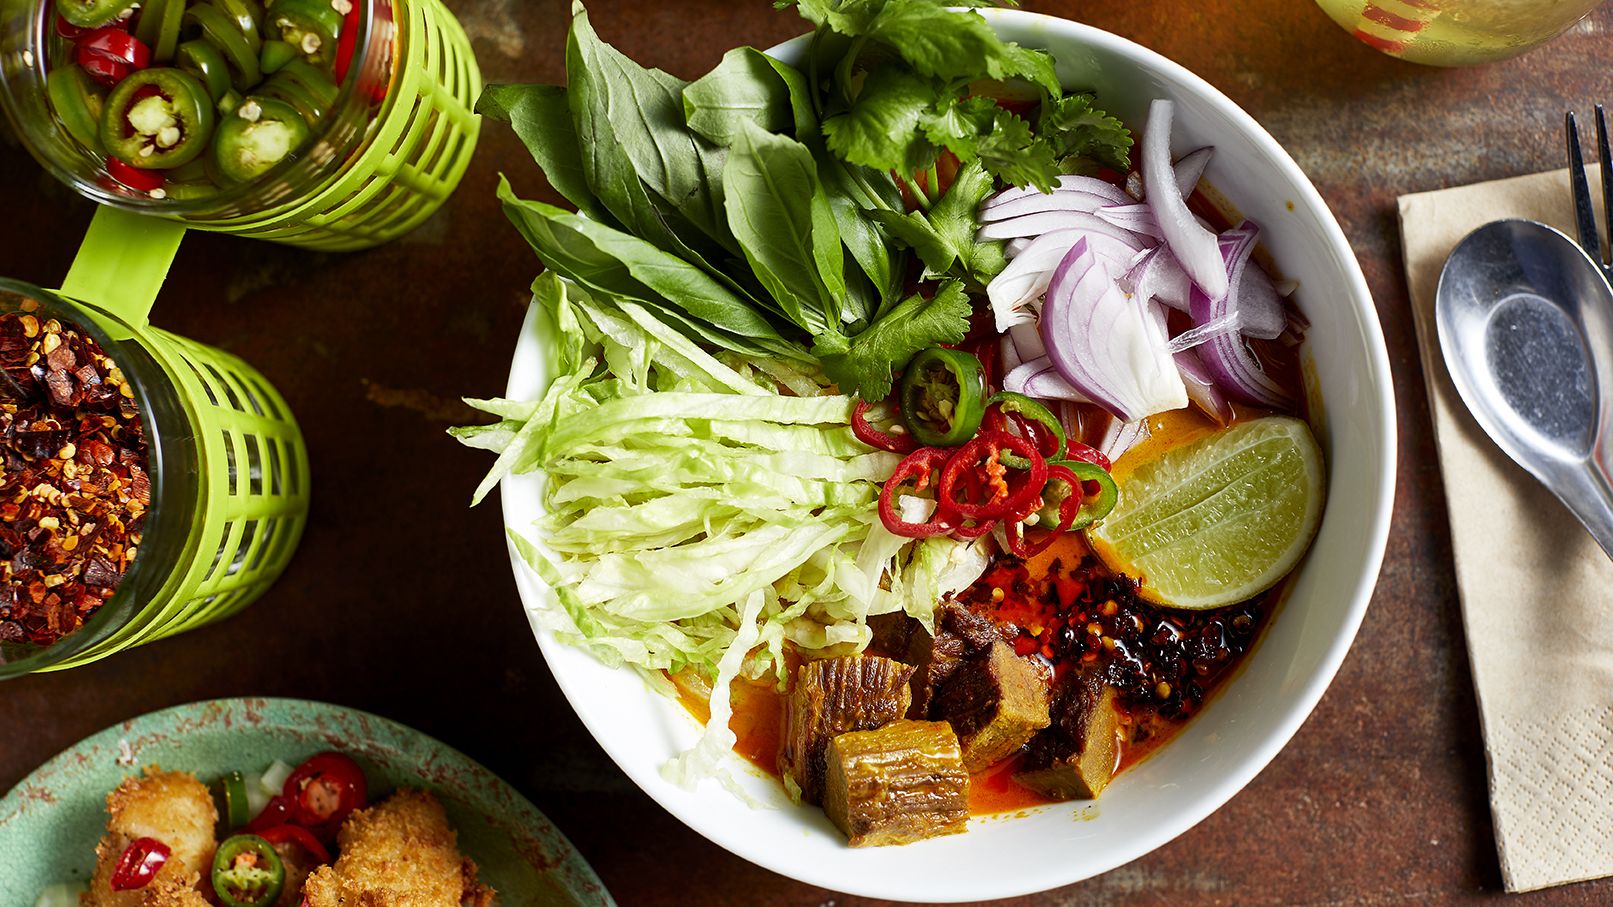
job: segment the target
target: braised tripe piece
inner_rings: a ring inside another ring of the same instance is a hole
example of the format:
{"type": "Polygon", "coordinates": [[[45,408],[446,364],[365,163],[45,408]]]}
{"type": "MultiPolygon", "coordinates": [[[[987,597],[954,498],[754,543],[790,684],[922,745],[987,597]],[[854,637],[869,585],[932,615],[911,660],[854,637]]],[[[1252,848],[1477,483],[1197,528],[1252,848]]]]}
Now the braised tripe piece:
{"type": "Polygon", "coordinates": [[[190,773],[164,772],[152,765],[143,776],[128,777],[107,797],[108,831],[96,847],[97,865],[88,889],[81,897],[82,907],[208,907],[209,903],[196,888],[209,866],[216,843],[214,833],[218,817],[213,798],[206,787],[190,773]],[[130,844],[142,838],[153,838],[170,848],[169,858],[146,887],[127,891],[113,891],[109,884],[117,863],[130,844]]]}
{"type": "Polygon", "coordinates": [[[351,814],[338,834],[340,856],[333,865],[321,867],[309,876],[303,889],[307,907],[458,907],[463,904],[475,907],[490,907],[495,903],[493,891],[478,883],[476,865],[459,852],[455,834],[440,803],[429,793],[417,790],[401,790],[378,805],[351,814]]]}

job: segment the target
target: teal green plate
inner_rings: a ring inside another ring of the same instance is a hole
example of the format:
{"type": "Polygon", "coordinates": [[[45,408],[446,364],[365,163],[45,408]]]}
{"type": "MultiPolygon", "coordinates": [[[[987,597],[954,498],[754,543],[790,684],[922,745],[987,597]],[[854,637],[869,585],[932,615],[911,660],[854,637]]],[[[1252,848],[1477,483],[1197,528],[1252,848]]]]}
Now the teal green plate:
{"type": "Polygon", "coordinates": [[[124,777],[150,766],[195,772],[205,783],[229,770],[261,771],[276,759],[295,765],[317,752],[334,749],[350,754],[364,767],[373,793],[384,794],[402,786],[426,788],[438,795],[458,833],[461,849],[481,867],[483,880],[498,890],[502,907],[615,907],[599,879],[565,837],[529,801],[485,768],[441,742],[387,719],[334,705],[287,699],[227,699],[174,707],[118,724],[83,741],[45,763],[0,800],[0,907],[31,907],[42,889],[54,883],[87,881],[94,864],[94,846],[105,829],[105,799],[124,777]]]}

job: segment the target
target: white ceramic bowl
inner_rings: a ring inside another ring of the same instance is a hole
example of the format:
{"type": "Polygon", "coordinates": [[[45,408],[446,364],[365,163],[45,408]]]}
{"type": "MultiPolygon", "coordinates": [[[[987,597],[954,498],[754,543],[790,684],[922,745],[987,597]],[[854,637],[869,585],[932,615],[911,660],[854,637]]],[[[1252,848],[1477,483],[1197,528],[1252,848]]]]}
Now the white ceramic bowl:
{"type": "MultiPolygon", "coordinates": [[[[742,780],[753,795],[779,808],[751,808],[713,781],[691,792],[664,781],[658,768],[697,738],[698,726],[679,704],[654,694],[630,671],[612,669],[538,631],[539,645],[565,695],[603,748],[642,789],[695,831],[750,861],[811,884],[865,896],[913,901],[950,902],[1014,896],[1073,883],[1110,870],[1165,844],[1224,804],[1270,762],[1310,713],[1340,665],[1363,617],[1380,567],[1389,525],[1395,470],[1395,436],[1390,369],[1373,303],[1346,238],[1315,188],[1273,138],[1228,98],[1186,69],[1123,38],[1057,18],[1015,11],[985,10],[988,19],[1005,38],[1053,52],[1065,85],[1096,89],[1102,105],[1133,125],[1141,124],[1152,98],[1177,102],[1176,154],[1207,144],[1217,148],[1207,179],[1242,212],[1265,227],[1264,243],[1285,276],[1300,282],[1299,305],[1312,324],[1307,345],[1329,471],[1329,502],[1316,540],[1287,601],[1244,667],[1174,741],[1118,778],[1097,804],[1072,803],[1044,807],[1025,815],[974,820],[968,833],[900,847],[851,849],[818,808],[788,806],[775,779],[746,775],[742,780]]],[[[512,398],[537,398],[547,379],[530,315],[515,355],[507,393],[512,398]]],[[[506,479],[502,496],[508,526],[528,528],[539,513],[540,477],[506,479]]],[[[511,551],[516,578],[527,610],[543,607],[543,584],[511,551]]],[[[787,44],[774,51],[788,59],[793,48],[787,44]]]]}

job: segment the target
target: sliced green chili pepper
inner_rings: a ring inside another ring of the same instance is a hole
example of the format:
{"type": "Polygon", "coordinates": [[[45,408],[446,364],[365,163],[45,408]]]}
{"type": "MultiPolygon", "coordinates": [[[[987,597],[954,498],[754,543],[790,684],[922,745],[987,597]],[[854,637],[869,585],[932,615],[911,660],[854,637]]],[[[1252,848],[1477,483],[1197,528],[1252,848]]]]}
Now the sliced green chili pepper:
{"type": "Polygon", "coordinates": [[[256,178],[299,150],[311,134],[309,126],[295,108],[282,101],[254,95],[246,99],[235,112],[225,116],[220,124],[214,144],[214,159],[220,175],[228,182],[242,182],[256,178]]]}
{"type": "Polygon", "coordinates": [[[1082,484],[1082,505],[1070,529],[1075,530],[1084,529],[1107,516],[1117,504],[1119,494],[1118,487],[1110,474],[1099,465],[1079,460],[1061,460],[1053,464],[1068,468],[1082,484]]]}
{"type": "MultiPolygon", "coordinates": [[[[1016,392],[999,392],[986,401],[986,412],[983,422],[988,429],[1008,432],[1011,422],[1023,433],[1029,435],[1041,454],[1050,461],[1062,458],[1066,443],[1066,435],[1061,422],[1047,406],[1032,398],[1016,392]]],[[[1003,462],[1014,468],[1025,468],[1025,462],[1011,454],[1005,454],[1003,462]]]]}
{"type": "Polygon", "coordinates": [[[288,62],[257,91],[258,95],[284,101],[297,109],[310,127],[315,126],[335,103],[340,91],[327,72],[301,59],[295,59],[288,62]]]}
{"type": "Polygon", "coordinates": [[[215,109],[221,117],[230,115],[240,106],[244,99],[240,92],[232,89],[216,100],[215,109]]]}
{"type": "Polygon", "coordinates": [[[217,7],[240,32],[250,48],[255,52],[260,51],[263,41],[260,31],[260,24],[262,20],[262,11],[254,0],[213,0],[213,5],[217,7]]]}
{"type": "Polygon", "coordinates": [[[70,24],[84,28],[97,28],[111,23],[134,5],[137,0],[57,0],[56,9],[70,24]]]}
{"type": "Polygon", "coordinates": [[[186,10],[185,0],[144,0],[140,16],[136,23],[135,36],[151,48],[153,61],[164,63],[172,61],[177,48],[186,10]]]}
{"type": "Polygon", "coordinates": [[[227,62],[221,52],[213,45],[204,40],[197,39],[185,42],[179,46],[176,61],[177,67],[197,77],[207,88],[209,94],[216,102],[231,91],[231,78],[227,62]]]}
{"type": "Polygon", "coordinates": [[[105,98],[97,89],[93,80],[79,66],[68,64],[51,69],[47,77],[47,91],[52,107],[70,135],[87,148],[104,155],[105,150],[100,137],[100,120],[105,98]]]}
{"type": "Polygon", "coordinates": [[[215,121],[212,101],[205,87],[191,75],[174,68],[154,68],[133,72],[114,89],[104,105],[100,126],[101,139],[108,153],[142,169],[171,169],[196,159],[207,146],[215,121]]]}
{"type": "Polygon", "coordinates": [[[213,889],[225,907],[266,907],[275,903],[284,886],[285,878],[284,866],[278,854],[269,842],[255,835],[237,835],[221,843],[214,854],[211,877],[213,889]]]}
{"type": "Polygon", "coordinates": [[[309,60],[322,62],[330,59],[335,50],[344,19],[343,14],[336,11],[328,0],[275,0],[268,14],[270,25],[282,40],[294,47],[309,60]]]}
{"type": "Polygon", "coordinates": [[[936,347],[922,351],[911,360],[904,372],[901,388],[901,407],[903,418],[912,436],[923,446],[951,447],[963,444],[975,435],[984,414],[985,383],[983,369],[978,358],[966,352],[936,347]]]}
{"type": "MultiPolygon", "coordinates": [[[[241,772],[235,771],[224,776],[220,783],[222,789],[227,827],[233,829],[247,824],[252,819],[245,780],[241,772]]],[[[169,189],[171,197],[172,188],[170,185],[169,189]]]]}
{"type": "Polygon", "coordinates": [[[289,62],[297,59],[299,51],[291,45],[283,41],[277,40],[264,41],[260,54],[260,69],[265,74],[271,74],[277,72],[289,62]]]}
{"type": "Polygon", "coordinates": [[[217,8],[205,3],[191,6],[185,12],[185,21],[199,27],[205,40],[217,47],[229,62],[233,71],[233,80],[235,87],[245,92],[261,80],[257,48],[251,46],[245,36],[229,17],[217,8]]]}
{"type": "Polygon", "coordinates": [[[164,190],[167,198],[177,200],[194,200],[212,197],[220,192],[219,187],[210,182],[170,182],[164,185],[164,190]]]}

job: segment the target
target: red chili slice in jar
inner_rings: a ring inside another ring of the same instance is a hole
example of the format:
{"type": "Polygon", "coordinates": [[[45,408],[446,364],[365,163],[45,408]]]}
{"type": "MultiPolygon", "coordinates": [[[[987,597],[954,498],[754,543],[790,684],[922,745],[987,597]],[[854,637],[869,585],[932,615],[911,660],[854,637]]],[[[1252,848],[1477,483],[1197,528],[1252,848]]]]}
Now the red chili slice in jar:
{"type": "Polygon", "coordinates": [[[281,794],[290,802],[294,823],[316,831],[329,831],[332,835],[349,814],[367,804],[367,781],[361,768],[348,756],[333,751],[316,755],[303,763],[289,776],[281,794]]]}
{"type": "Polygon", "coordinates": [[[1034,500],[1046,482],[1048,464],[1031,440],[999,431],[984,431],[955,452],[943,470],[938,495],[943,508],[968,519],[991,520],[1018,513],[1034,500]],[[1028,468],[1012,470],[1024,475],[1010,482],[1010,466],[1002,461],[1004,452],[1016,455],[1028,468]],[[964,477],[969,472],[975,472],[980,480],[978,495],[973,493],[974,486],[967,484],[964,477]]]}
{"type": "MultiPolygon", "coordinates": [[[[882,430],[868,420],[867,416],[875,406],[860,399],[854,408],[851,420],[851,426],[854,436],[864,443],[883,451],[905,454],[910,454],[918,449],[918,442],[910,434],[882,430]]],[[[902,426],[900,410],[893,398],[882,404],[893,427],[902,426]]]]}
{"type": "Polygon", "coordinates": [[[113,26],[106,26],[89,32],[78,39],[76,55],[79,63],[84,66],[86,57],[99,56],[107,60],[123,64],[132,69],[144,69],[149,65],[151,54],[149,47],[124,29],[113,26]]]}
{"type": "Polygon", "coordinates": [[[106,161],[107,172],[120,183],[139,192],[151,192],[165,186],[165,177],[161,171],[147,170],[134,167],[115,157],[109,157],[106,161]]]}
{"type": "Polygon", "coordinates": [[[938,486],[943,470],[952,452],[937,448],[921,448],[903,459],[881,489],[878,509],[883,525],[893,534],[908,538],[924,538],[945,534],[950,528],[946,522],[946,512],[939,504],[926,523],[916,523],[905,520],[900,513],[897,496],[903,493],[903,486],[911,481],[914,493],[938,486]]]}
{"type": "Polygon", "coordinates": [[[156,877],[171,855],[171,849],[161,841],[148,837],[142,837],[130,843],[120,857],[109,880],[109,887],[115,891],[126,891],[144,888],[156,877]]]}

